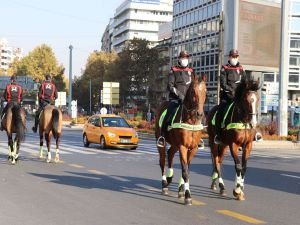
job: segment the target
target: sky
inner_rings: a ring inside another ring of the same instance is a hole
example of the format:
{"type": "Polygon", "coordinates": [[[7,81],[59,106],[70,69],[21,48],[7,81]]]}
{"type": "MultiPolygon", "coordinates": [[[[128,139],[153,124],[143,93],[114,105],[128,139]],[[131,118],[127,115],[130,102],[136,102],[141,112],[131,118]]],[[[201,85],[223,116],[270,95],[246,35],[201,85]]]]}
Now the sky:
{"type": "Polygon", "coordinates": [[[42,44],[47,44],[52,48],[59,64],[63,64],[65,68],[65,75],[69,77],[69,46],[73,45],[72,59],[72,72],[73,76],[81,76],[81,70],[85,68],[86,62],[89,55],[95,50],[101,50],[101,39],[104,31],[109,21],[109,18],[113,17],[115,10],[124,0],[76,0],[18,0],[0,0],[1,11],[0,28],[0,39],[5,38],[8,42],[9,46],[22,48],[25,56],[36,47],[42,44]]]}

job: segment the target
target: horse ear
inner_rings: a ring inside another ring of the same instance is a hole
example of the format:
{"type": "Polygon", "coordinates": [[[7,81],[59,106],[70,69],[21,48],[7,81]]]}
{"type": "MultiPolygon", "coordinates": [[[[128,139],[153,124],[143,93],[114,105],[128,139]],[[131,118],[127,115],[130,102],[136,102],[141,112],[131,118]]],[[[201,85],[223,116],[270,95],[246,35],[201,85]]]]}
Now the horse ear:
{"type": "Polygon", "coordinates": [[[201,81],[207,82],[207,73],[205,73],[201,75],[201,81]]]}

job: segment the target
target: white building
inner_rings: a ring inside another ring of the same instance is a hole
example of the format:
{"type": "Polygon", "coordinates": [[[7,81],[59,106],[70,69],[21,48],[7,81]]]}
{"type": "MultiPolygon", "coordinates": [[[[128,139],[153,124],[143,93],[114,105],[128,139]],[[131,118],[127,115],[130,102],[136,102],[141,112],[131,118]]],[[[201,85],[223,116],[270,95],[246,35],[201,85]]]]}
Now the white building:
{"type": "Polygon", "coordinates": [[[6,39],[2,38],[1,40],[0,38],[0,66],[1,72],[2,72],[6,73],[9,67],[9,66],[14,60],[16,58],[20,59],[22,56],[23,52],[21,48],[12,47],[8,45],[8,43],[6,39]]]}
{"type": "Polygon", "coordinates": [[[112,50],[115,50],[117,52],[121,52],[125,45],[126,41],[131,40],[135,38],[139,38],[149,40],[152,46],[156,45],[158,41],[158,37],[159,25],[167,22],[172,21],[173,1],[171,0],[126,0],[116,9],[112,24],[113,30],[111,39],[112,43],[112,50]]]}

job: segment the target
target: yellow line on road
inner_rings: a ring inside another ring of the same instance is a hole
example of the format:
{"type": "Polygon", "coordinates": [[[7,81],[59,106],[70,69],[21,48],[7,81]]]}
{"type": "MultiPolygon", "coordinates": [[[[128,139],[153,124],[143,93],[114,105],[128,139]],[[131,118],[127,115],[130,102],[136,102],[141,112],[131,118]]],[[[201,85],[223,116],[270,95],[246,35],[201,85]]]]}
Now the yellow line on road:
{"type": "Polygon", "coordinates": [[[204,202],[193,199],[192,200],[192,204],[196,206],[205,205],[207,204],[204,202]]]}
{"type": "Polygon", "coordinates": [[[102,172],[98,170],[88,170],[88,172],[99,175],[106,175],[106,173],[104,172],[102,172]]]}
{"type": "Polygon", "coordinates": [[[232,217],[249,223],[254,224],[265,224],[266,222],[244,215],[231,211],[227,210],[217,210],[218,213],[232,217]]]}
{"type": "Polygon", "coordinates": [[[70,166],[76,168],[84,168],[84,166],[76,164],[67,164],[70,166]]]}

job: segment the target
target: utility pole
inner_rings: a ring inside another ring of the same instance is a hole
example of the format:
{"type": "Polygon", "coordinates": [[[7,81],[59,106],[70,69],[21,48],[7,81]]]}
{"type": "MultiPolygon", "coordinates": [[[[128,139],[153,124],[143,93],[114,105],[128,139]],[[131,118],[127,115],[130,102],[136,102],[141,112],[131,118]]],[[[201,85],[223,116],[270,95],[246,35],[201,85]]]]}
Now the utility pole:
{"type": "Polygon", "coordinates": [[[70,52],[69,61],[69,89],[68,104],[68,114],[71,115],[71,110],[72,94],[72,51],[73,47],[71,44],[69,47],[70,52]]]}
{"type": "Polygon", "coordinates": [[[288,132],[288,76],[289,78],[288,67],[289,63],[288,58],[289,54],[288,53],[288,20],[289,4],[289,0],[282,0],[281,5],[281,43],[280,62],[280,72],[279,95],[279,106],[278,125],[279,135],[282,136],[287,136],[288,132]]]}
{"type": "Polygon", "coordinates": [[[90,115],[92,115],[91,110],[91,104],[92,106],[91,101],[91,78],[89,81],[89,88],[90,102],[90,107],[89,111],[90,115]]]}
{"type": "Polygon", "coordinates": [[[217,103],[219,106],[220,102],[220,77],[221,69],[223,61],[224,44],[223,37],[223,11],[221,11],[219,15],[219,39],[218,43],[219,47],[219,51],[218,58],[219,56],[218,65],[218,69],[217,86],[217,103]]]}

